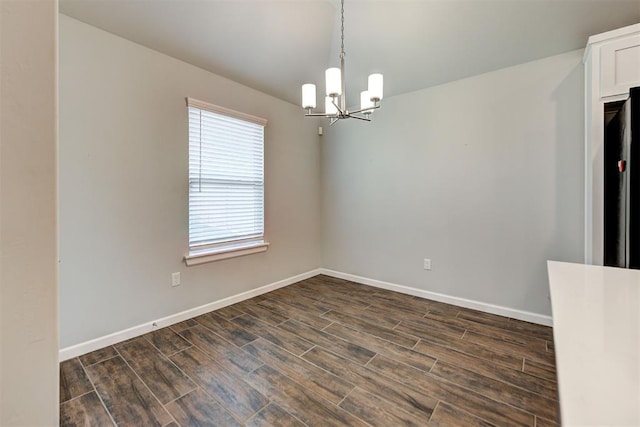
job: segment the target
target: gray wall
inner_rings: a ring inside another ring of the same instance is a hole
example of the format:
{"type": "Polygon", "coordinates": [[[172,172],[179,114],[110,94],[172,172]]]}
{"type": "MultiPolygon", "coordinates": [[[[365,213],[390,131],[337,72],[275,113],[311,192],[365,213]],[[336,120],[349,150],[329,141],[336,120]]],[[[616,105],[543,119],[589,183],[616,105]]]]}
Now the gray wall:
{"type": "Polygon", "coordinates": [[[0,1],[0,279],[0,426],[58,426],[58,372],[56,185],[57,95],[56,91],[57,51],[57,1],[0,1]]]}
{"type": "Polygon", "coordinates": [[[300,108],[61,15],[60,20],[60,146],[59,151],[60,185],[60,344],[62,348],[125,329],[320,267],[321,254],[320,217],[320,151],[315,120],[304,120],[300,108]],[[181,259],[187,250],[187,111],[184,99],[188,96],[268,119],[265,147],[266,238],[271,244],[268,252],[186,268],[181,259]],[[182,286],[172,289],[170,273],[182,272],[182,286]]]}
{"type": "Polygon", "coordinates": [[[63,348],[245,291],[319,267],[540,314],[550,314],[545,260],[580,261],[583,242],[583,75],[580,50],[385,100],[373,123],[347,122],[328,128],[320,140],[316,134],[317,121],[303,118],[300,108],[60,15],[60,344],[63,348]],[[187,136],[185,95],[269,119],[266,136],[266,233],[272,247],[265,253],[186,268],[181,260],[187,249],[187,136]],[[182,271],[182,287],[171,288],[170,272],[182,271]],[[432,258],[433,271],[422,270],[422,259],[432,258]]]}
{"type": "Polygon", "coordinates": [[[323,234],[323,267],[416,288],[542,314],[550,314],[546,268],[546,259],[581,262],[583,248],[584,98],[582,50],[564,54],[384,100],[372,123],[339,123],[329,129],[322,142],[323,234]],[[423,258],[432,258],[433,270],[423,270],[423,258]]]}

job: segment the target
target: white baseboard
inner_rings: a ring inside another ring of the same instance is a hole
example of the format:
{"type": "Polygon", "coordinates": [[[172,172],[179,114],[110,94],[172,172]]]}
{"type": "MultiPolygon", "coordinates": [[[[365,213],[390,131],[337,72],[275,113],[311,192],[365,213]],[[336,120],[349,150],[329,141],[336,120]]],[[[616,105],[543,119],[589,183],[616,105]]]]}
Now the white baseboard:
{"type": "Polygon", "coordinates": [[[101,348],[111,345],[148,333],[155,329],[165,327],[254,297],[298,282],[317,275],[321,274],[384,289],[463,307],[548,326],[553,325],[551,316],[534,313],[448,295],[433,292],[364,277],[323,268],[319,268],[244,292],[172,315],[136,326],[82,343],[64,348],[59,350],[59,361],[65,361],[101,348]]]}
{"type": "Polygon", "coordinates": [[[325,275],[375,287],[445,303],[507,317],[547,326],[552,326],[552,318],[551,316],[534,313],[467,299],[433,292],[415,288],[377,280],[342,272],[321,268],[319,273],[325,275]]]}
{"type": "Polygon", "coordinates": [[[59,361],[61,362],[119,342],[145,334],[155,329],[162,328],[200,315],[215,310],[240,302],[312,277],[321,273],[321,269],[316,269],[300,274],[244,292],[175,314],[139,325],[82,343],[68,347],[59,350],[59,361]]]}

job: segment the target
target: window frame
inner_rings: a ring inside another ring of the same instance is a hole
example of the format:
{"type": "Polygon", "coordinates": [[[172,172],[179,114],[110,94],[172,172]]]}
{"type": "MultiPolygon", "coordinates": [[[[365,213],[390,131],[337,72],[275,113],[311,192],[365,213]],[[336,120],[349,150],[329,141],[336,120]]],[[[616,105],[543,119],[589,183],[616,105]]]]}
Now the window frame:
{"type": "MultiPolygon", "coordinates": [[[[265,237],[266,232],[265,203],[265,183],[264,154],[262,164],[262,235],[257,237],[238,239],[216,243],[212,243],[195,246],[191,246],[191,213],[188,214],[188,251],[184,258],[185,264],[189,266],[267,251],[269,245],[265,237]]],[[[265,147],[267,119],[254,116],[202,101],[192,98],[186,98],[187,112],[187,129],[189,125],[189,111],[191,107],[251,123],[257,124],[263,127],[262,146],[263,154],[265,147]]],[[[191,205],[191,185],[188,177],[188,205],[191,205]]],[[[188,152],[188,158],[191,158],[190,136],[187,130],[188,152]]]]}

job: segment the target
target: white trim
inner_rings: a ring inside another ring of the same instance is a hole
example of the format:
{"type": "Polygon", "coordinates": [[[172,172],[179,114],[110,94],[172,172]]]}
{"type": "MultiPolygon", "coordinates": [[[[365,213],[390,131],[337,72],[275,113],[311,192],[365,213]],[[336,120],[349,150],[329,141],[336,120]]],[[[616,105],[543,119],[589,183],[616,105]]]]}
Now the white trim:
{"type": "Polygon", "coordinates": [[[187,106],[189,106],[215,113],[220,114],[227,116],[232,117],[250,122],[266,127],[268,121],[266,119],[223,107],[212,104],[192,98],[188,97],[186,99],[187,106]]]}
{"type": "Polygon", "coordinates": [[[613,40],[617,38],[621,38],[640,31],[640,24],[633,24],[628,26],[595,35],[590,36],[588,39],[586,48],[583,57],[583,62],[586,62],[589,53],[594,45],[603,42],[607,42],[613,40]]]}
{"type": "Polygon", "coordinates": [[[316,269],[303,273],[244,292],[175,314],[159,319],[155,320],[82,343],[68,347],[59,350],[59,361],[61,362],[119,342],[145,334],[155,329],[166,327],[200,315],[215,310],[228,306],[301,281],[317,275],[321,273],[320,269],[316,269]]]}
{"type": "Polygon", "coordinates": [[[473,300],[442,294],[420,289],[350,274],[327,269],[321,268],[319,273],[329,276],[388,290],[463,307],[520,320],[547,326],[552,326],[552,317],[550,316],[510,308],[473,300]]]}
{"type": "Polygon", "coordinates": [[[259,243],[243,244],[245,245],[219,247],[215,249],[211,248],[199,251],[194,251],[184,256],[184,260],[187,266],[191,266],[216,261],[236,257],[262,252],[267,251],[269,244],[268,242],[260,241],[259,243]]]}

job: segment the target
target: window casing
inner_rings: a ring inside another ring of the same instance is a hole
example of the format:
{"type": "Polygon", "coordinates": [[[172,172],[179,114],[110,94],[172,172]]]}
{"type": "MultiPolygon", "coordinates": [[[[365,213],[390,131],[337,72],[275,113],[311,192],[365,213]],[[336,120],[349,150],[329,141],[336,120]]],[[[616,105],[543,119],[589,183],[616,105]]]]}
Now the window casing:
{"type": "Polygon", "coordinates": [[[266,250],[267,244],[264,240],[264,131],[266,120],[192,99],[188,97],[189,149],[189,253],[185,258],[188,265],[266,250]]]}

